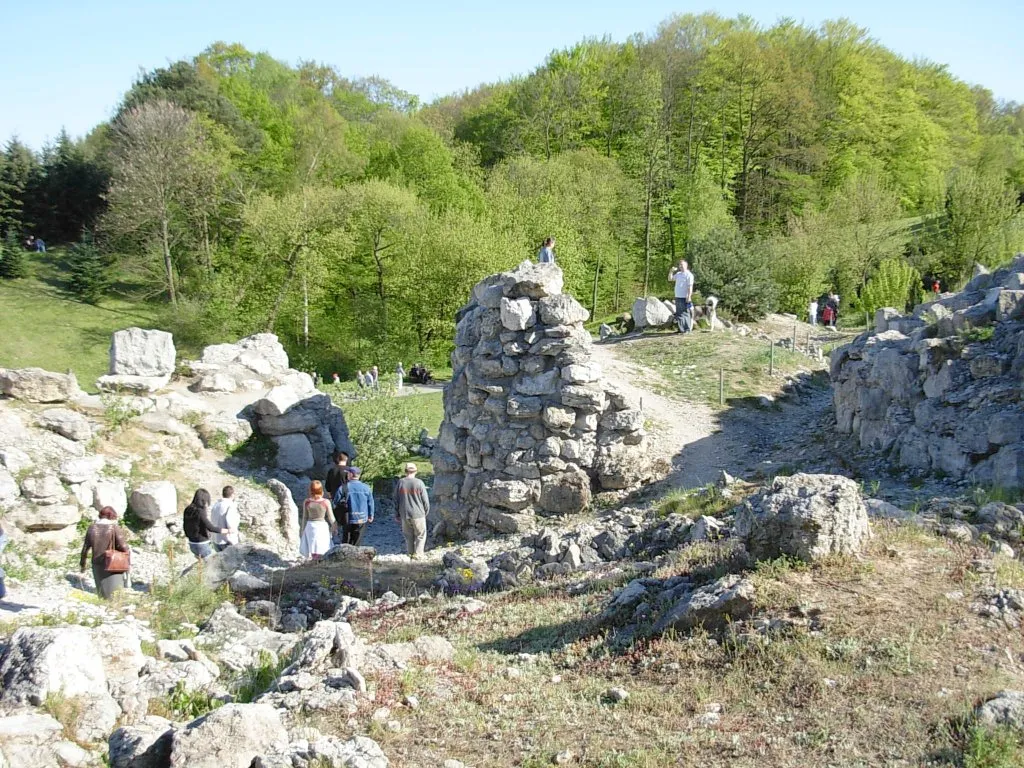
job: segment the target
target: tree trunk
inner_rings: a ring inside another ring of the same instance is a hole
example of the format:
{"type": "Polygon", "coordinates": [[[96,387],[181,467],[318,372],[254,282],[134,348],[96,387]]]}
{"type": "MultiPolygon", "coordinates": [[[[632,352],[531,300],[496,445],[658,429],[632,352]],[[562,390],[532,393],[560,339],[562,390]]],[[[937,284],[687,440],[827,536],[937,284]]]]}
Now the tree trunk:
{"type": "Polygon", "coordinates": [[[170,249],[169,240],[168,221],[166,215],[161,218],[161,237],[163,252],[165,270],[170,299],[173,306],[177,306],[176,293],[174,281],[173,264],[170,249]]]}
{"type": "Polygon", "coordinates": [[[208,273],[212,273],[212,264],[211,249],[209,229],[209,223],[207,214],[204,211],[202,222],[204,248],[206,269],[208,273]]]}
{"type": "Polygon", "coordinates": [[[676,264],[676,249],[674,233],[674,223],[672,207],[670,204],[668,207],[668,219],[670,242],[670,248],[672,263],[676,264]]]}
{"type": "Polygon", "coordinates": [[[384,278],[383,261],[380,255],[383,249],[380,246],[380,237],[375,234],[372,257],[376,265],[377,277],[377,292],[380,302],[382,315],[381,322],[381,327],[385,345],[388,338],[388,315],[386,293],[384,282],[384,278]]]}
{"type": "Polygon", "coordinates": [[[616,267],[615,276],[614,299],[613,305],[615,313],[618,313],[620,306],[620,286],[621,264],[621,258],[622,248],[620,245],[616,253],[616,267]]]}
{"type": "Polygon", "coordinates": [[[305,273],[302,278],[303,302],[303,339],[304,349],[308,351],[309,341],[309,307],[308,282],[305,273]]]}
{"type": "Polygon", "coordinates": [[[651,175],[649,172],[646,187],[645,212],[645,232],[644,230],[645,242],[644,248],[645,254],[645,263],[643,293],[645,297],[648,295],[650,271],[651,253],[651,219],[652,197],[652,182],[651,175]]]}
{"type": "Polygon", "coordinates": [[[592,296],[591,317],[594,318],[597,316],[598,288],[601,264],[600,250],[597,255],[597,262],[595,268],[595,272],[592,296]]]}
{"type": "Polygon", "coordinates": [[[279,290],[265,328],[265,332],[272,333],[280,310],[288,290],[293,279],[299,263],[298,254],[302,246],[295,246],[290,256],[287,275],[279,290]]]}

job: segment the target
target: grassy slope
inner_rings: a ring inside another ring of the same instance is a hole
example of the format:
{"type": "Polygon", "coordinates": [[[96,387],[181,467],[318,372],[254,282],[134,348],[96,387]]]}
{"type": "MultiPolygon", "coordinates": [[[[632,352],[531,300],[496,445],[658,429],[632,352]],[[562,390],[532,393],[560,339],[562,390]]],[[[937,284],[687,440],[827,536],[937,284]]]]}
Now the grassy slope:
{"type": "Polygon", "coordinates": [[[0,281],[0,367],[21,367],[36,366],[59,372],[73,369],[83,389],[93,392],[96,378],[107,373],[110,337],[114,331],[131,326],[159,327],[165,311],[162,307],[116,297],[105,299],[99,307],[82,303],[66,292],[60,267],[61,250],[56,249],[46,254],[30,254],[29,259],[33,273],[25,279],[14,281],[0,281]]]}
{"type": "MultiPolygon", "coordinates": [[[[770,644],[717,641],[699,633],[640,643],[623,651],[610,648],[603,631],[592,623],[607,597],[605,590],[572,596],[560,585],[531,587],[487,599],[489,608],[476,616],[456,615],[429,604],[355,620],[359,636],[399,642],[426,633],[446,635],[457,647],[455,663],[370,677],[375,700],[365,702],[354,724],[329,716],[314,724],[345,736],[366,726],[397,765],[439,765],[448,757],[476,766],[547,766],[564,749],[575,753],[571,764],[596,768],[654,768],[664,766],[778,766],[960,765],[966,738],[961,722],[979,698],[1001,688],[1021,688],[1024,674],[1006,655],[1019,648],[1020,632],[979,618],[968,606],[978,579],[967,569],[975,551],[911,529],[880,526],[864,559],[838,559],[808,568],[782,563],[763,564],[751,573],[758,589],[757,612],[769,618],[792,616],[799,606],[821,609],[820,629],[799,626],[773,635],[770,644]],[[384,706],[403,726],[397,731],[383,729],[370,715],[384,706]],[[622,686],[631,693],[625,704],[613,705],[602,697],[609,686],[622,686]],[[721,721],[709,729],[696,718],[720,704],[721,721]],[[422,703],[416,711],[400,705],[405,694],[415,694],[422,703]],[[519,653],[537,654],[526,662],[519,653]]],[[[681,552],[678,561],[657,575],[682,573],[715,560],[713,549],[704,544],[681,552]]],[[[966,763],[1003,768],[1021,764],[1024,752],[1008,741],[1000,761],[966,763]]],[[[1005,560],[999,577],[1005,585],[1024,585],[1024,570],[1005,560]]]]}

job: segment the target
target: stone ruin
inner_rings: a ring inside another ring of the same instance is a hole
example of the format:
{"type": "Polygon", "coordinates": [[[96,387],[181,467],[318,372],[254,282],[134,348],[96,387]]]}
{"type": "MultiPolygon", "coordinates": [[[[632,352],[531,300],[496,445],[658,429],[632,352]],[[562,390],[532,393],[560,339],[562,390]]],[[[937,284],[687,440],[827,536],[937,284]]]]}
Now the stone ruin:
{"type": "Polygon", "coordinates": [[[457,313],[456,347],[452,355],[453,379],[444,389],[444,419],[432,458],[435,476],[432,498],[440,520],[434,528],[435,537],[455,537],[527,531],[533,527],[536,515],[574,514],[589,508],[594,490],[623,490],[651,478],[643,411],[615,386],[602,380],[601,370],[591,357],[591,337],[583,327],[590,313],[572,297],[562,294],[563,276],[557,265],[524,262],[514,271],[487,277],[474,287],[471,301],[457,313]]]}
{"type": "Polygon", "coordinates": [[[889,307],[877,310],[875,330],[832,352],[831,369],[838,431],[855,435],[861,446],[891,456],[898,465],[915,474],[939,473],[953,479],[1009,489],[1024,488],[1024,409],[1021,404],[1024,369],[1024,255],[1019,255],[1011,265],[991,273],[980,267],[962,292],[945,295],[916,307],[909,316],[889,307]]]}

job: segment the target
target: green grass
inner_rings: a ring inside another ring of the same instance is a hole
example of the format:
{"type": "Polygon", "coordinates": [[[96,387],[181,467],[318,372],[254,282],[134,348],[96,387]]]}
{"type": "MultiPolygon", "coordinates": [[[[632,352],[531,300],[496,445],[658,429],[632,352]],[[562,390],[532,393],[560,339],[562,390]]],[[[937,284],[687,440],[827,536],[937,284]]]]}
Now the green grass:
{"type": "MultiPolygon", "coordinates": [[[[153,600],[141,605],[153,612],[147,617],[158,637],[173,639],[189,635],[181,629],[183,624],[202,624],[222,602],[231,598],[226,586],[218,590],[211,589],[204,584],[199,573],[194,572],[167,583],[155,584],[152,589],[153,600]]],[[[172,561],[172,573],[175,566],[172,561]]]]}
{"type": "Polygon", "coordinates": [[[1018,735],[1008,728],[990,729],[978,725],[972,728],[968,734],[964,751],[963,768],[1017,768],[1024,765],[1024,744],[1018,735]]]}
{"type": "Polygon", "coordinates": [[[63,249],[54,249],[47,254],[29,254],[30,276],[13,282],[0,279],[0,365],[8,367],[40,367],[57,372],[74,371],[82,389],[95,392],[95,380],[108,371],[108,353],[111,335],[114,331],[133,326],[161,328],[167,311],[165,307],[129,300],[121,296],[111,295],[96,306],[81,302],[66,291],[61,264],[63,249]]]}
{"type": "Polygon", "coordinates": [[[689,401],[699,401],[715,407],[719,406],[719,369],[724,370],[725,402],[777,391],[787,375],[823,367],[804,355],[776,346],[774,357],[774,375],[770,374],[771,350],[767,341],[735,335],[708,332],[681,336],[673,334],[646,337],[625,347],[633,360],[658,372],[664,383],[659,393],[689,401]]]}

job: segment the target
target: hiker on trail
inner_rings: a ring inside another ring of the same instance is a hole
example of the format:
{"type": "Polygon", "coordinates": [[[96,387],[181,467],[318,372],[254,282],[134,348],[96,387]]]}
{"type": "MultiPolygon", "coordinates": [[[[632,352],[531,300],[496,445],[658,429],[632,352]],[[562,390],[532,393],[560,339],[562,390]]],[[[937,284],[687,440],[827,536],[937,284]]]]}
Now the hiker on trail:
{"type": "Polygon", "coordinates": [[[374,383],[372,374],[370,370],[366,371],[363,377],[363,384],[364,388],[371,389],[374,387],[374,383]]]}
{"type": "Polygon", "coordinates": [[[547,237],[543,242],[542,246],[538,254],[538,263],[555,263],[555,256],[554,252],[555,240],[553,237],[547,237]]]}
{"type": "Polygon", "coordinates": [[[98,520],[90,525],[86,532],[80,558],[80,572],[84,572],[90,551],[92,555],[92,571],[95,584],[96,593],[104,599],[110,599],[114,592],[126,586],[128,582],[128,558],[111,553],[130,553],[124,533],[117,524],[117,513],[111,506],[105,506],[100,511],[98,520]]]}
{"type": "MultiPolygon", "coordinates": [[[[6,575],[5,571],[0,567],[0,600],[3,600],[6,596],[7,592],[5,583],[6,575]]],[[[10,540],[3,527],[0,523],[0,555],[9,543],[10,540]]]]}
{"type": "Polygon", "coordinates": [[[358,368],[356,376],[356,381],[359,389],[365,388],[365,384],[363,372],[358,368]]]}
{"type": "Polygon", "coordinates": [[[693,313],[692,296],[694,285],[694,277],[685,260],[680,260],[677,266],[672,267],[668,275],[668,280],[675,283],[675,289],[674,294],[675,298],[677,326],[680,333],[685,333],[692,330],[693,322],[693,313]]]}
{"type": "Polygon", "coordinates": [[[195,493],[192,501],[185,509],[183,515],[183,528],[189,543],[190,550],[197,559],[201,560],[215,553],[210,539],[210,534],[224,534],[235,533],[229,528],[215,525],[210,518],[211,496],[207,490],[200,488],[195,493]]]}
{"type": "Polygon", "coordinates": [[[215,502],[210,512],[210,519],[214,526],[223,529],[228,529],[228,533],[217,533],[213,535],[213,545],[219,553],[231,545],[237,545],[240,541],[238,530],[240,525],[240,515],[237,503],[234,498],[235,489],[229,485],[222,488],[222,497],[215,502]]]}
{"type": "Polygon", "coordinates": [[[330,501],[324,497],[323,484],[318,480],[313,480],[309,487],[309,497],[304,501],[301,525],[300,554],[313,560],[318,560],[329,551],[332,545],[332,534],[336,532],[337,526],[330,501]]]}
{"type": "Polygon", "coordinates": [[[402,362],[399,362],[396,369],[397,388],[400,392],[403,388],[404,380],[406,374],[403,366],[402,362]]]}
{"type": "Polygon", "coordinates": [[[325,482],[326,495],[332,502],[335,519],[340,534],[336,533],[334,537],[336,543],[344,543],[344,530],[347,523],[348,504],[347,497],[347,487],[348,477],[347,470],[350,458],[348,453],[344,451],[336,451],[333,456],[334,464],[328,471],[325,482]]]}
{"type": "Polygon", "coordinates": [[[933,279],[931,289],[934,294],[940,294],[940,282],[937,278],[933,279]]]}
{"type": "Polygon", "coordinates": [[[817,300],[812,298],[809,305],[809,325],[816,326],[817,322],[818,308],[818,304],[817,300]]]}
{"type": "Polygon", "coordinates": [[[46,247],[44,241],[40,238],[35,238],[34,243],[36,252],[45,253],[46,251],[46,247]]]}
{"type": "Polygon", "coordinates": [[[361,469],[357,467],[348,467],[347,497],[348,505],[348,518],[343,535],[342,542],[358,547],[365,525],[374,523],[374,515],[375,509],[372,489],[360,480],[361,469]]]}
{"type": "Polygon", "coordinates": [[[822,320],[824,325],[832,329],[835,329],[835,319],[836,313],[831,301],[827,302],[822,312],[822,320]]]}
{"type": "Polygon", "coordinates": [[[379,390],[379,372],[378,368],[375,364],[371,369],[370,373],[372,380],[372,387],[379,390]]]}
{"type": "Polygon", "coordinates": [[[424,483],[416,477],[417,465],[411,462],[405,465],[405,476],[398,481],[395,494],[396,518],[401,524],[407,547],[408,554],[414,559],[423,556],[426,536],[426,518],[430,510],[429,497],[424,483]]]}

